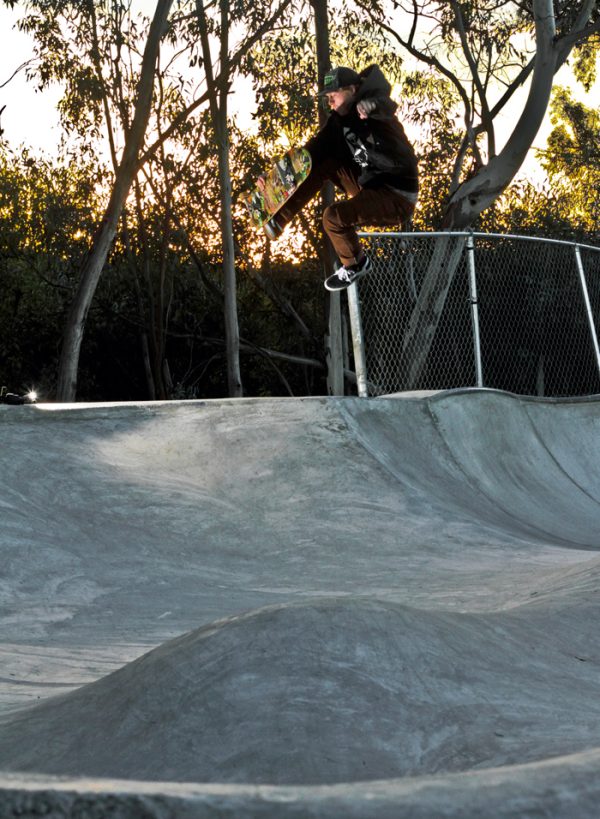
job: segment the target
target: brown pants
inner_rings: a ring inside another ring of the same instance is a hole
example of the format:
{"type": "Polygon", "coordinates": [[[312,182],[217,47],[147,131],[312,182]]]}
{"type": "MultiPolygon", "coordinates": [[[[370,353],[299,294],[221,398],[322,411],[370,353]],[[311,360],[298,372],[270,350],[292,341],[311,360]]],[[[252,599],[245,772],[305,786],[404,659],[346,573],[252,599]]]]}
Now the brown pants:
{"type": "Polygon", "coordinates": [[[334,249],[343,265],[354,264],[363,253],[355,228],[359,226],[400,226],[409,219],[414,210],[414,204],[395,191],[387,187],[375,189],[360,187],[357,180],[358,174],[354,168],[345,166],[334,160],[327,160],[311,170],[309,176],[277,214],[277,219],[283,228],[321,189],[326,181],[331,181],[343,190],[349,198],[326,207],[323,214],[323,226],[332,243],[334,249]]]}

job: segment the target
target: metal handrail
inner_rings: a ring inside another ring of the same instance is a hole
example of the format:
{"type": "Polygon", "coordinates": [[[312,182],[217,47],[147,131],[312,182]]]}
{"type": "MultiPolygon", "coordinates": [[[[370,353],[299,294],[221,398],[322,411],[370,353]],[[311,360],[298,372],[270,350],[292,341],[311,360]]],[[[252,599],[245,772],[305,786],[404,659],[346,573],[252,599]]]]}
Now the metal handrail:
{"type": "Polygon", "coordinates": [[[542,242],[545,244],[567,245],[572,247],[577,246],[584,250],[600,251],[600,245],[591,245],[569,240],[564,240],[514,234],[504,234],[480,232],[467,230],[463,231],[414,231],[410,232],[390,231],[378,231],[368,232],[362,231],[358,233],[359,237],[366,238],[381,237],[388,238],[418,238],[425,239],[429,237],[465,237],[472,236],[476,238],[515,239],[536,242],[542,242]]]}

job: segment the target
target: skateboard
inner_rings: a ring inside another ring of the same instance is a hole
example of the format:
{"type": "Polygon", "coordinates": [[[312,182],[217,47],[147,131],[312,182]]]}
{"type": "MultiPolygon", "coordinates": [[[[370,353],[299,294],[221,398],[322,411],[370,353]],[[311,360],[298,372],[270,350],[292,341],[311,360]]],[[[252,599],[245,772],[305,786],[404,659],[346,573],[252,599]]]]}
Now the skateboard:
{"type": "Polygon", "coordinates": [[[289,150],[281,157],[273,161],[266,173],[260,176],[253,190],[243,195],[243,201],[248,210],[255,225],[259,228],[274,215],[305,180],[309,175],[311,168],[311,157],[307,149],[295,148],[289,150]]]}

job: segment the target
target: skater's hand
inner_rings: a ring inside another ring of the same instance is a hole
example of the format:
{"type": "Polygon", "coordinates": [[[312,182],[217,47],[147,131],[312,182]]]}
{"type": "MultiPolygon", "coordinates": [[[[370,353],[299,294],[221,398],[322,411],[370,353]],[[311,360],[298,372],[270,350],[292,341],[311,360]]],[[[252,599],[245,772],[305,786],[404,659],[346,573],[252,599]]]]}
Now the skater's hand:
{"type": "Polygon", "coordinates": [[[362,99],[357,104],[357,111],[361,119],[365,119],[375,110],[376,106],[376,101],[368,99],[362,99]]]}

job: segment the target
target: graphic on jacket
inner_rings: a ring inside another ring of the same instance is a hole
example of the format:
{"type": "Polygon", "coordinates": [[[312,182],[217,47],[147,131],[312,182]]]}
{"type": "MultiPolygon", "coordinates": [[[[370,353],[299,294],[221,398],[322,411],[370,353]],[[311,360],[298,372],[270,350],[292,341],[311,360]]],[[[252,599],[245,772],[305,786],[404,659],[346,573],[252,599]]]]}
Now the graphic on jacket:
{"type": "Polygon", "coordinates": [[[355,162],[362,168],[367,168],[369,164],[369,157],[367,147],[362,141],[356,133],[346,126],[344,126],[343,129],[344,138],[353,156],[355,162]]]}

